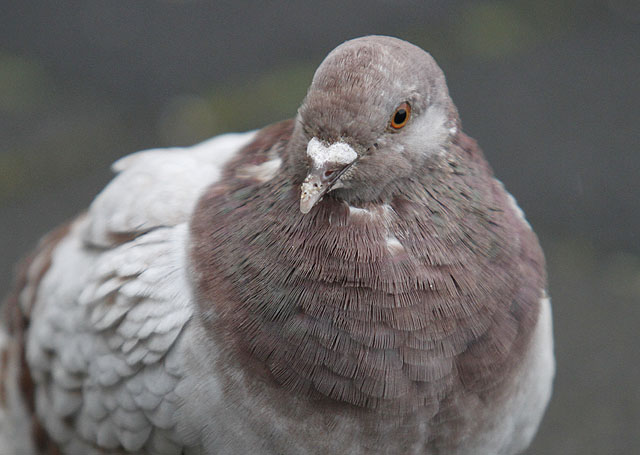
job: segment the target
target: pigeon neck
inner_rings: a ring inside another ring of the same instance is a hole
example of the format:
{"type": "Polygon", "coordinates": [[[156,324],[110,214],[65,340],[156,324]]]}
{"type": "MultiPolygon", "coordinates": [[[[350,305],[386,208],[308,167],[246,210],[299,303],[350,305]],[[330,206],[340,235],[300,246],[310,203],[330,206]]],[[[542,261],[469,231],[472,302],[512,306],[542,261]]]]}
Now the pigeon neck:
{"type": "MultiPolygon", "coordinates": [[[[201,313],[212,337],[230,342],[248,365],[258,366],[280,387],[315,397],[343,402],[362,408],[389,409],[400,412],[432,406],[460,380],[489,391],[508,375],[515,354],[527,339],[534,320],[536,296],[544,287],[543,263],[536,241],[505,207],[507,203],[488,174],[480,170],[471,176],[459,165],[446,184],[417,185],[387,204],[370,204],[355,208],[329,197],[307,215],[299,213],[299,189],[287,179],[275,177],[267,183],[241,178],[231,162],[222,181],[212,187],[198,205],[192,223],[192,248],[201,313]],[[460,362],[470,367],[463,371],[455,365],[459,356],[477,356],[482,362],[460,362]],[[516,262],[524,253],[529,273],[524,273],[516,262]],[[522,276],[535,277],[523,285],[522,276]],[[497,321],[496,314],[508,315],[497,321]]],[[[237,162],[258,164],[279,147],[272,139],[270,148],[247,148],[237,162]]]]}

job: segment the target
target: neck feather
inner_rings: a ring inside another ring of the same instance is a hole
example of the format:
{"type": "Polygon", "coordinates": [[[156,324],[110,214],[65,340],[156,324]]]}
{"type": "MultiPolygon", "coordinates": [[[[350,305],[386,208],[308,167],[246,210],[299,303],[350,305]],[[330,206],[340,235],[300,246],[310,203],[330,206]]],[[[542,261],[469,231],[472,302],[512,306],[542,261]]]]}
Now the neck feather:
{"type": "MultiPolygon", "coordinates": [[[[198,205],[192,223],[193,251],[202,314],[215,338],[231,343],[247,362],[259,364],[280,387],[317,398],[343,402],[362,408],[394,410],[399,413],[426,407],[436,413],[439,402],[461,383],[467,388],[487,392],[504,379],[527,340],[537,312],[537,301],[544,286],[543,260],[535,238],[507,208],[506,195],[492,178],[481,156],[470,157],[462,147],[455,147],[456,159],[425,177],[429,181],[415,182],[387,203],[351,207],[342,200],[328,197],[306,216],[298,210],[299,190],[283,172],[267,182],[238,177],[238,163],[261,164],[279,150],[277,137],[270,146],[249,146],[227,168],[223,180],[212,187],[198,205]]],[[[286,131],[278,137],[286,142],[286,131]]]]}

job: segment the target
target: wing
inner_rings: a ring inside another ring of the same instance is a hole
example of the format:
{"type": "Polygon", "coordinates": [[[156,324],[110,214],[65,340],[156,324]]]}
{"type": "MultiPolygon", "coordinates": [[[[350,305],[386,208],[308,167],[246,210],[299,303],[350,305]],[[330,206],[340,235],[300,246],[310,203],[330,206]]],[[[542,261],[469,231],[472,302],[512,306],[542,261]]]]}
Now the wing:
{"type": "Polygon", "coordinates": [[[228,134],[219,136],[189,148],[160,149],[143,151],[125,157],[114,163],[113,170],[118,173],[116,177],[93,202],[89,211],[89,221],[83,237],[88,244],[101,247],[108,247],[160,226],[174,226],[186,221],[202,191],[219,178],[222,166],[241,148],[251,140],[255,132],[240,134],[228,134]]]}
{"type": "Polygon", "coordinates": [[[176,412],[180,402],[174,390],[184,372],[176,344],[183,335],[193,312],[187,262],[188,218],[202,190],[218,179],[222,165],[253,137],[252,132],[240,135],[224,135],[190,148],[144,151],[124,158],[114,164],[117,176],[95,200],[86,214],[77,219],[53,247],[37,252],[27,269],[22,289],[17,299],[22,320],[29,323],[23,330],[29,375],[33,383],[33,406],[40,424],[64,453],[120,453],[124,450],[145,453],[182,453],[182,442],[176,432],[176,412]]]}

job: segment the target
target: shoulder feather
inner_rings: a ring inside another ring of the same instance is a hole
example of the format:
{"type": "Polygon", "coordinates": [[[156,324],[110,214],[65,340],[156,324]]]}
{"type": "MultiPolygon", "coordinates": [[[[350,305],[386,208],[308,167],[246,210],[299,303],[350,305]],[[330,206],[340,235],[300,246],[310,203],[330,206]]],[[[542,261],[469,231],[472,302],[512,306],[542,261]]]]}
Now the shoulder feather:
{"type": "Polygon", "coordinates": [[[125,157],[114,163],[113,170],[118,174],[96,198],[90,207],[87,228],[83,235],[83,240],[89,244],[99,247],[108,247],[161,226],[174,226],[186,220],[203,190],[219,178],[222,167],[234,154],[253,138],[254,132],[222,135],[188,148],[155,149],[139,152],[125,157]]]}

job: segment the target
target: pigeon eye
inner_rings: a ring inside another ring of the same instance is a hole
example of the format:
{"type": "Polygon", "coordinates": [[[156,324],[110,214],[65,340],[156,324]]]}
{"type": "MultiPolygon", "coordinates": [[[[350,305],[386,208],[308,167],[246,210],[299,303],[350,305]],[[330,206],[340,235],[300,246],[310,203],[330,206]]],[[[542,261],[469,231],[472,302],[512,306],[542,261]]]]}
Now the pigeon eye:
{"type": "Polygon", "coordinates": [[[398,106],[393,115],[391,119],[391,127],[395,129],[400,129],[406,125],[410,117],[411,112],[411,108],[408,103],[404,102],[398,106]]]}

